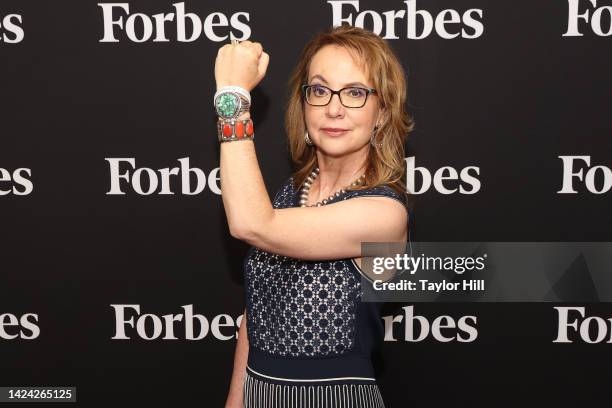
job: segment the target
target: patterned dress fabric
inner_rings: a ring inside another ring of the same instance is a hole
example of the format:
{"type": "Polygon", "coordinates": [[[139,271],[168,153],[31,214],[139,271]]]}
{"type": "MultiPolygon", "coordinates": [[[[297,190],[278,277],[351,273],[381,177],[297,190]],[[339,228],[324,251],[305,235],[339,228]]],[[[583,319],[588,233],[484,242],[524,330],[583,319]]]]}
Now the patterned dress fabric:
{"type": "MultiPolygon", "coordinates": [[[[362,290],[361,272],[352,259],[309,261],[282,256],[252,246],[244,262],[249,348],[249,356],[245,386],[245,407],[358,407],[385,407],[371,368],[371,350],[382,337],[382,324],[379,316],[380,304],[361,302],[362,290]]],[[[405,197],[388,186],[378,186],[366,190],[348,191],[329,201],[326,205],[353,198],[367,196],[383,196],[397,200],[406,206],[405,197]]],[[[299,191],[293,187],[293,179],[289,178],[277,193],[273,201],[273,208],[299,207],[299,191]]]]}

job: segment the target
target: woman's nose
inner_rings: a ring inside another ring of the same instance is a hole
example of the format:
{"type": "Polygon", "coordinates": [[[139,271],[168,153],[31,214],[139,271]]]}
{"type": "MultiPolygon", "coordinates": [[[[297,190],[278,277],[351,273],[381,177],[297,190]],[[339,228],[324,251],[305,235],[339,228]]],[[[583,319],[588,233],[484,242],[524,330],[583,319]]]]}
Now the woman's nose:
{"type": "Polygon", "coordinates": [[[344,111],[344,107],[341,103],[339,94],[333,94],[329,103],[326,107],[326,113],[331,117],[335,117],[343,115],[344,111]]]}

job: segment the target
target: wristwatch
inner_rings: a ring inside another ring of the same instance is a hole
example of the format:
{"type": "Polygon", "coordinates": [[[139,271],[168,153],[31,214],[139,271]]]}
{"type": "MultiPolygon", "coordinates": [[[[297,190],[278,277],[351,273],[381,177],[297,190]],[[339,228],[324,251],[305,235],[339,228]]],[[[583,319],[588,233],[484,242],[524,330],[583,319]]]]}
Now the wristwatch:
{"type": "Polygon", "coordinates": [[[218,116],[223,119],[235,119],[243,113],[249,111],[250,107],[250,101],[241,92],[233,91],[222,91],[216,94],[214,100],[214,105],[218,116]]]}

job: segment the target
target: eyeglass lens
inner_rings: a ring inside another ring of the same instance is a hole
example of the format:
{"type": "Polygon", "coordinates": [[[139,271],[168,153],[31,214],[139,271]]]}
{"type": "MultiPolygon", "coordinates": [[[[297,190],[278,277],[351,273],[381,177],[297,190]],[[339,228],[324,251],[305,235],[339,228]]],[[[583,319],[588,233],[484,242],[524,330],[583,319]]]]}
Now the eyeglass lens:
{"type": "MultiPolygon", "coordinates": [[[[341,104],[347,107],[362,107],[365,103],[369,92],[365,89],[357,87],[349,87],[341,90],[339,94],[341,104]]],[[[323,106],[329,103],[333,94],[329,88],[319,85],[312,85],[306,88],[306,98],[308,103],[315,106],[323,106]]]]}

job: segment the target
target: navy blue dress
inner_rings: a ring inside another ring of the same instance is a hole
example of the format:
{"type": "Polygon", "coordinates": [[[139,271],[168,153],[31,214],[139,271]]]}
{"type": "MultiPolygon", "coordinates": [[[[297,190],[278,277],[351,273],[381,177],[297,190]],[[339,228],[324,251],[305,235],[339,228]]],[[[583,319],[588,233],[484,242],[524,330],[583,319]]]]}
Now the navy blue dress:
{"type": "MultiPolygon", "coordinates": [[[[345,407],[385,407],[375,378],[371,358],[372,350],[383,337],[384,328],[380,316],[381,303],[362,302],[361,271],[352,258],[315,261],[307,261],[274,254],[252,246],[247,255],[244,264],[249,352],[244,390],[245,407],[345,407]]],[[[388,186],[378,186],[365,190],[347,192],[329,201],[327,205],[343,200],[365,196],[383,196],[398,200],[408,208],[405,197],[388,186]]],[[[273,201],[273,208],[299,207],[299,191],[293,187],[293,179],[289,178],[277,193],[273,201]]]]}

